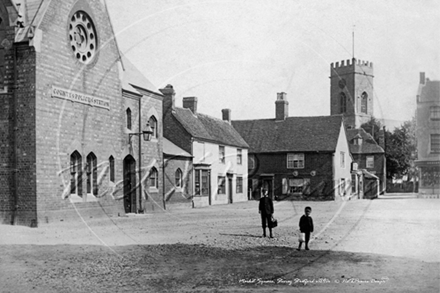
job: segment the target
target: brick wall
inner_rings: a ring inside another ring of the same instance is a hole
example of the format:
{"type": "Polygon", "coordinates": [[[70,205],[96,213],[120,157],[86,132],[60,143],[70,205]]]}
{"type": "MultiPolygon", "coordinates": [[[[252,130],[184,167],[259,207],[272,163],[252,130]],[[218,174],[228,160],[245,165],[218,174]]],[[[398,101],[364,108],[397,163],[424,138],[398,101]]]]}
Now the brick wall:
{"type": "Polygon", "coordinates": [[[177,204],[183,205],[189,208],[192,207],[193,185],[193,170],[192,159],[190,158],[177,157],[173,156],[168,156],[165,160],[165,172],[164,179],[165,197],[166,209],[172,209],[172,205],[177,204]],[[183,176],[183,180],[182,188],[175,188],[175,174],[178,167],[182,172],[183,176]]]}
{"type": "MultiPolygon", "coordinates": [[[[333,178],[332,155],[331,153],[305,153],[305,167],[302,169],[287,169],[287,153],[280,153],[278,154],[256,154],[258,170],[249,178],[259,179],[261,174],[274,174],[274,184],[273,188],[275,197],[283,197],[282,188],[282,179],[285,178],[289,179],[298,178],[306,178],[310,179],[311,189],[311,193],[308,197],[303,197],[300,199],[315,199],[330,200],[334,199],[333,188],[333,178]],[[311,174],[312,170],[317,172],[313,177],[311,174]],[[292,175],[294,171],[298,172],[297,176],[292,175]]],[[[255,196],[255,191],[253,193],[255,196]]]]}

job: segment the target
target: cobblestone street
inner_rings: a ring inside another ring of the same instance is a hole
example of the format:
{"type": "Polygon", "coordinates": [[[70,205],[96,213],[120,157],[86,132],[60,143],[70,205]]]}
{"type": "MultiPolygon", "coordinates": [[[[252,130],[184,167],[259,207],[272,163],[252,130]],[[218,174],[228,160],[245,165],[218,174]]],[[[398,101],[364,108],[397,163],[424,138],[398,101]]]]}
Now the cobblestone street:
{"type": "Polygon", "coordinates": [[[435,199],[422,199],[395,195],[371,201],[357,200],[345,202],[297,202],[285,201],[275,203],[275,216],[279,222],[274,239],[262,238],[256,201],[196,209],[123,217],[78,218],[76,222],[63,222],[45,225],[35,229],[17,226],[0,226],[1,237],[0,280],[3,292],[256,292],[284,292],[288,291],[321,292],[351,292],[358,290],[365,292],[438,292],[440,255],[437,249],[440,245],[439,201],[435,199]],[[311,206],[315,227],[310,251],[296,251],[296,231],[300,215],[306,205],[311,206]]]}

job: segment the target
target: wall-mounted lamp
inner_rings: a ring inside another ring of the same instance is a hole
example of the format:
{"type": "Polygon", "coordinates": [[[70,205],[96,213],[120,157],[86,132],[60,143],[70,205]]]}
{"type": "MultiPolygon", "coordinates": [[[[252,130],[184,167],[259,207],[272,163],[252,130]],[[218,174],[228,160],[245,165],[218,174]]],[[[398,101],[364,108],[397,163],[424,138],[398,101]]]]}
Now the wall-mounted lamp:
{"type": "Polygon", "coordinates": [[[131,137],[134,135],[138,135],[136,136],[143,135],[144,141],[150,141],[153,133],[153,131],[147,122],[146,129],[139,133],[129,133],[129,142],[131,142],[131,137]]]}

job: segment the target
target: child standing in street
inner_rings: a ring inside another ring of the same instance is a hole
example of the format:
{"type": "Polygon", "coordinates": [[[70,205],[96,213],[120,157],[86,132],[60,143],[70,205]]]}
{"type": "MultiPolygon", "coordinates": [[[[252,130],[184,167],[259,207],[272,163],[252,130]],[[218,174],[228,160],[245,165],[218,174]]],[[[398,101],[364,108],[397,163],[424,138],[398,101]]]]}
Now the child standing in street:
{"type": "MultiPolygon", "coordinates": [[[[300,218],[299,224],[300,232],[305,234],[305,250],[309,250],[308,244],[310,239],[310,234],[313,232],[314,228],[313,224],[313,220],[310,216],[312,210],[311,207],[306,206],[305,210],[305,214],[300,218]]],[[[300,251],[302,245],[302,241],[300,241],[297,250],[300,251]]]]}

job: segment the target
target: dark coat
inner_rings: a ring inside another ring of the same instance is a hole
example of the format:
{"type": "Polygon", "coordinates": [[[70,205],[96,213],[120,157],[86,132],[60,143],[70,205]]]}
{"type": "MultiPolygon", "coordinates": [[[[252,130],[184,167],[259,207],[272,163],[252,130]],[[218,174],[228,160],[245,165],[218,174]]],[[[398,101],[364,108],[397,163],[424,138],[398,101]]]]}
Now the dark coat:
{"type": "Polygon", "coordinates": [[[260,210],[261,214],[272,215],[274,212],[273,202],[271,198],[267,197],[261,197],[259,203],[259,212],[260,210]]]}
{"type": "Polygon", "coordinates": [[[313,223],[313,219],[309,216],[303,215],[300,219],[299,225],[301,233],[313,232],[314,228],[313,223]]]}

